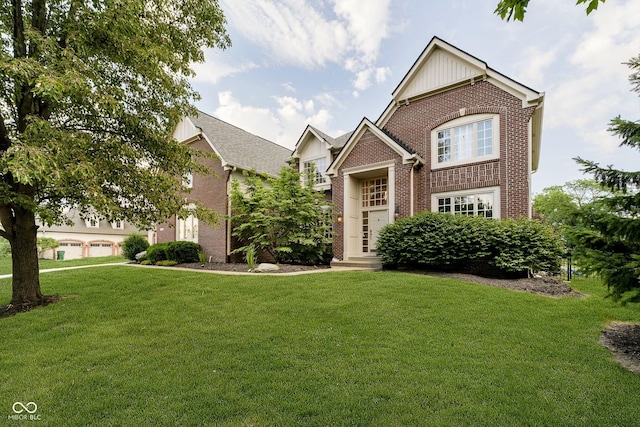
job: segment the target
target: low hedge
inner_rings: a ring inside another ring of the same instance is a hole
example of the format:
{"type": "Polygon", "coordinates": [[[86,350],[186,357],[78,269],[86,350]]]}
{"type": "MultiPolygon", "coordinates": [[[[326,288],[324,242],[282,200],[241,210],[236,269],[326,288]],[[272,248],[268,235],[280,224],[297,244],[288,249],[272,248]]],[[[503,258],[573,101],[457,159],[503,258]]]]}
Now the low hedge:
{"type": "Polygon", "coordinates": [[[544,271],[555,272],[559,270],[563,249],[562,241],[552,228],[540,222],[524,218],[515,220],[511,219],[499,220],[428,212],[424,212],[388,225],[381,230],[377,240],[377,252],[386,268],[395,267],[426,268],[464,272],[494,276],[524,275],[529,271],[544,271]]]}
{"type": "Polygon", "coordinates": [[[151,264],[156,264],[162,261],[174,261],[177,263],[185,263],[198,262],[200,248],[197,243],[182,241],[174,241],[176,242],[158,243],[148,247],[145,259],[150,261],[151,264]]]}

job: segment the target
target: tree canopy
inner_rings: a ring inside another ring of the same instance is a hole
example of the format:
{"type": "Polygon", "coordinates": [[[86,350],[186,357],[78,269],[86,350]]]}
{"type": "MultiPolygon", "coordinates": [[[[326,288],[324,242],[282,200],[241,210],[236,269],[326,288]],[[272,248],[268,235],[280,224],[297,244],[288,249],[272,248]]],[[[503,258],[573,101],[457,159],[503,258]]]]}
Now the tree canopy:
{"type": "Polygon", "coordinates": [[[303,185],[300,173],[290,166],[285,166],[281,171],[277,178],[263,177],[255,173],[246,173],[243,182],[232,180],[231,197],[233,236],[237,237],[242,245],[236,252],[251,253],[255,250],[258,254],[262,252],[267,253],[278,262],[313,264],[330,261],[331,257],[331,239],[332,209],[323,192],[314,189],[313,171],[303,185]]]}
{"type": "MultiPolygon", "coordinates": [[[[508,21],[512,19],[522,21],[524,20],[524,16],[530,0],[501,0],[498,4],[494,12],[495,14],[499,15],[501,19],[505,19],[508,21]]],[[[576,4],[587,4],[586,13],[588,15],[598,8],[600,2],[604,3],[607,0],[577,0],[576,4]]]]}
{"type": "Polygon", "coordinates": [[[195,155],[172,138],[172,131],[182,116],[194,112],[192,105],[197,96],[187,79],[193,75],[190,64],[204,60],[203,47],[225,48],[231,43],[225,29],[225,18],[216,0],[91,0],[0,0],[0,33],[3,39],[0,54],[0,209],[1,235],[11,243],[13,256],[13,304],[37,304],[41,297],[37,275],[36,220],[49,224],[64,222],[64,210],[73,207],[85,215],[96,214],[108,220],[127,220],[137,225],[148,226],[178,211],[183,203],[181,179],[193,170],[201,170],[195,155]]]}

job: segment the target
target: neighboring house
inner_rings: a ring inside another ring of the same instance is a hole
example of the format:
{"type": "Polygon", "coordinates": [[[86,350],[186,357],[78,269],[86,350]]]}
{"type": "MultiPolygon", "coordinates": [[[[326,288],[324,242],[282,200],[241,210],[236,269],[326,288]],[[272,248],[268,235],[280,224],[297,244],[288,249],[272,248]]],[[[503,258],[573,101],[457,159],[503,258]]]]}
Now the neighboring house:
{"type": "MultiPolygon", "coordinates": [[[[434,37],[393,92],[391,101],[376,122],[364,118],[354,131],[334,139],[312,126],[306,127],[292,154],[283,148],[202,113],[198,117],[185,119],[176,129],[175,138],[198,149],[214,151],[221,159],[213,164],[220,178],[194,177],[191,198],[203,201],[220,212],[228,212],[229,181],[242,170],[255,169],[275,175],[291,155],[305,177],[315,169],[314,181],[317,189],[324,191],[337,212],[333,228],[333,250],[335,264],[362,263],[380,264],[376,256],[376,240],[380,229],[398,218],[407,217],[424,210],[499,218],[514,218],[531,215],[531,175],[538,167],[543,110],[544,94],[527,87],[492,69],[486,63],[438,38],[434,37]]],[[[159,229],[158,240],[195,240],[217,261],[226,260],[231,247],[229,224],[216,228],[198,227],[196,218],[184,223],[177,222],[175,230],[159,229]]]]}
{"type": "MultiPolygon", "coordinates": [[[[206,152],[214,153],[218,159],[204,159],[205,165],[215,172],[216,176],[204,176],[195,173],[188,185],[192,189],[186,196],[186,205],[198,199],[207,207],[223,215],[229,214],[229,204],[230,184],[232,179],[243,180],[243,171],[254,171],[275,177],[291,158],[291,150],[245,131],[200,111],[197,116],[184,118],[178,125],[174,133],[176,139],[189,147],[206,152]]],[[[157,242],[165,242],[179,240],[193,241],[200,245],[208,258],[215,262],[228,262],[230,254],[234,247],[229,223],[223,218],[217,226],[212,227],[191,216],[183,220],[173,217],[157,227],[157,242]]]]}
{"type": "Polygon", "coordinates": [[[120,255],[122,242],[130,235],[136,233],[147,236],[147,231],[142,231],[125,221],[110,222],[94,217],[86,219],[82,219],[76,210],[70,210],[65,214],[74,224],[70,226],[64,225],[49,227],[41,224],[38,230],[37,237],[53,238],[60,244],[56,250],[48,250],[41,254],[42,258],[53,259],[57,258],[72,259],[105,256],[120,255]]]}

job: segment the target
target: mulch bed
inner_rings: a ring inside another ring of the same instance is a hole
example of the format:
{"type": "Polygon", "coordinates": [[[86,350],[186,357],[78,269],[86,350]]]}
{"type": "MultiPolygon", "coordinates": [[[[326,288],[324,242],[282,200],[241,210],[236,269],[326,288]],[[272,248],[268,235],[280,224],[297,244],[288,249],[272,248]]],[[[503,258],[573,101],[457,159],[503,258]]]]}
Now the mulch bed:
{"type": "Polygon", "coordinates": [[[26,312],[38,307],[44,306],[64,300],[64,297],[57,295],[44,295],[41,303],[37,304],[32,303],[14,304],[9,303],[0,307],[0,318],[9,317],[13,316],[19,313],[26,312]]]}

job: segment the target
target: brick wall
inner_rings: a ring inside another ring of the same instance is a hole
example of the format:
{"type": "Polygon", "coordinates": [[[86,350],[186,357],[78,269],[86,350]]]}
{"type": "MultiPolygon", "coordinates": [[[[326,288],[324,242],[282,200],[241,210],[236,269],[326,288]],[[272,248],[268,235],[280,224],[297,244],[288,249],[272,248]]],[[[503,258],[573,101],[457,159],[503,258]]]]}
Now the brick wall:
{"type": "MultiPolygon", "coordinates": [[[[427,97],[399,107],[384,127],[424,159],[426,164],[412,171],[412,165],[403,165],[399,155],[369,131],[365,132],[341,165],[336,176],[332,180],[333,203],[337,212],[343,212],[344,182],[343,169],[395,159],[395,178],[396,204],[402,217],[410,215],[410,193],[411,173],[414,173],[414,213],[424,210],[431,210],[431,194],[436,193],[499,186],[501,198],[500,203],[501,216],[514,218],[529,214],[529,163],[528,124],[535,107],[523,108],[520,99],[487,82],[476,82],[427,97]],[[499,140],[499,158],[435,170],[431,168],[431,131],[443,124],[460,117],[460,109],[464,109],[464,116],[479,114],[498,114],[500,119],[499,140]]],[[[342,223],[334,223],[334,256],[342,260],[344,251],[343,242],[344,232],[342,223]]]]}
{"type": "Polygon", "coordinates": [[[428,97],[400,106],[389,120],[385,127],[425,159],[426,164],[418,173],[418,191],[417,210],[431,210],[431,194],[446,191],[453,191],[493,186],[501,186],[501,217],[517,217],[529,214],[529,165],[528,124],[535,107],[523,108],[521,100],[488,82],[476,82],[428,97]],[[463,166],[431,170],[431,131],[442,124],[460,117],[460,109],[465,109],[465,117],[477,114],[498,114],[500,118],[500,158],[496,160],[479,162],[463,166]]]}
{"type": "MultiPolygon", "coordinates": [[[[190,193],[185,196],[187,204],[193,201],[198,200],[210,209],[226,215],[228,202],[227,193],[227,181],[229,172],[223,170],[220,160],[214,159],[200,159],[200,161],[214,172],[216,176],[193,174],[193,187],[190,193]]],[[[227,262],[227,229],[226,222],[222,218],[216,226],[212,227],[201,221],[198,222],[198,243],[208,258],[215,262],[227,262]]],[[[157,226],[157,242],[163,242],[176,241],[176,219],[174,215],[165,223],[157,226]]],[[[192,148],[206,152],[212,152],[206,140],[202,139],[190,145],[192,148]]]]}

